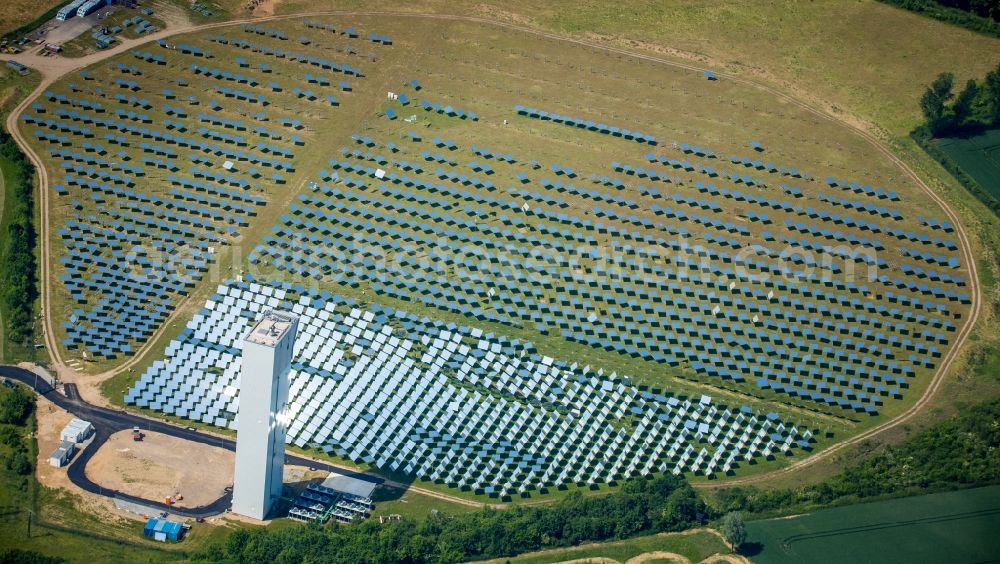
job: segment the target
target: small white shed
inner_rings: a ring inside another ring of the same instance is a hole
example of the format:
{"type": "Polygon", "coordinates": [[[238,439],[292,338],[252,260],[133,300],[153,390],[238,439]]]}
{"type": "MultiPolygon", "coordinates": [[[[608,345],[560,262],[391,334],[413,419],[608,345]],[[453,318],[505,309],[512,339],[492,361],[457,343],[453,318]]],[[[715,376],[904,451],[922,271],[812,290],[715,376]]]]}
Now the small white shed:
{"type": "Polygon", "coordinates": [[[73,418],[66,426],[63,430],[60,437],[62,441],[69,441],[74,443],[78,443],[88,438],[93,432],[93,426],[90,422],[77,418],[73,418]]]}
{"type": "Polygon", "coordinates": [[[51,454],[49,461],[50,465],[54,467],[63,467],[70,459],[75,449],[75,443],[68,441],[62,441],[59,447],[51,454]]]}

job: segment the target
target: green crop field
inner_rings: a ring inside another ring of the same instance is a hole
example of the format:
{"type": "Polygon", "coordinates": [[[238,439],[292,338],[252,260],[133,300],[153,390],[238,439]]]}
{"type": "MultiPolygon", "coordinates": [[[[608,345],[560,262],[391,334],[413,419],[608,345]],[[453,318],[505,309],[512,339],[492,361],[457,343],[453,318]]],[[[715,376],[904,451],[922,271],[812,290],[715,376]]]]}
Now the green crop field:
{"type": "Polygon", "coordinates": [[[802,562],[819,563],[856,562],[963,563],[994,561],[1000,556],[1000,543],[995,534],[1000,528],[1000,485],[982,488],[935,494],[828,509],[805,515],[747,523],[748,547],[745,551],[754,561],[763,564],[774,562],[802,562]]]}
{"type": "Polygon", "coordinates": [[[949,138],[937,139],[933,141],[941,150],[988,193],[995,199],[1000,200],[1000,129],[994,129],[971,137],[963,138],[949,138]]]}
{"type": "Polygon", "coordinates": [[[691,562],[699,562],[714,555],[727,555],[730,551],[720,537],[708,531],[700,530],[680,534],[672,533],[646,536],[620,541],[585,545],[571,548],[551,550],[526,554],[507,559],[488,561],[490,564],[504,562],[523,564],[538,564],[568,561],[595,561],[604,562],[608,559],[619,562],[625,562],[632,558],[640,557],[644,562],[676,562],[676,560],[662,553],[670,553],[687,559],[691,562]]]}

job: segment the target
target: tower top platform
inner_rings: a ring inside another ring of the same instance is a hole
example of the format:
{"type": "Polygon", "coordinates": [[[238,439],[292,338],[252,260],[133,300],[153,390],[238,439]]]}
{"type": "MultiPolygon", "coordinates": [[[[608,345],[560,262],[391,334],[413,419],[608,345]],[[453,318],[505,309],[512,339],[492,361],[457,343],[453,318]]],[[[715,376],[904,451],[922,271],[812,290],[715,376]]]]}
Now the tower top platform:
{"type": "Polygon", "coordinates": [[[291,328],[296,320],[296,316],[283,312],[271,310],[264,313],[263,317],[256,325],[246,338],[246,341],[257,344],[273,348],[281,341],[283,337],[291,328]]]}

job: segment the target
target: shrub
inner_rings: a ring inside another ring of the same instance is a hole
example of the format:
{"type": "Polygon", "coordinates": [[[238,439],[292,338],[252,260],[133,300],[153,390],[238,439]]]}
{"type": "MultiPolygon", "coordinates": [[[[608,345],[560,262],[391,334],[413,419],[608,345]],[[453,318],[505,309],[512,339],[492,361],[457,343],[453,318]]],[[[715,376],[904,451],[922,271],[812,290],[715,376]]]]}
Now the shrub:
{"type": "Polygon", "coordinates": [[[19,425],[23,424],[32,410],[34,403],[34,397],[20,387],[14,387],[16,388],[0,390],[0,423],[19,425]]]}

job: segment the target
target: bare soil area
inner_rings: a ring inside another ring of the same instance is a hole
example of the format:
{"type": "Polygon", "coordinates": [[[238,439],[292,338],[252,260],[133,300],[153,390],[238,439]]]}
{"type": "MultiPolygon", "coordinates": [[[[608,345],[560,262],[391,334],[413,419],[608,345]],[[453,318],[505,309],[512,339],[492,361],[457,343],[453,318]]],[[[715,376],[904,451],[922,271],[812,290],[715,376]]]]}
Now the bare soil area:
{"type": "Polygon", "coordinates": [[[209,504],[224,494],[224,489],[233,484],[234,454],[227,450],[189,442],[162,434],[147,432],[143,441],[133,442],[131,431],[122,431],[112,436],[100,449],[88,463],[86,473],[90,480],[107,488],[151,500],[161,500],[173,496],[178,507],[197,507],[209,504]]]}
{"type": "MultiPolygon", "coordinates": [[[[72,484],[68,478],[66,467],[58,468],[49,465],[49,457],[60,443],[60,432],[74,416],[43,397],[38,396],[36,406],[38,457],[36,468],[36,477],[42,485],[49,488],[66,490],[75,494],[75,504],[77,509],[95,515],[107,520],[124,517],[135,520],[135,515],[117,510],[110,499],[83,491],[72,484]]],[[[79,456],[82,451],[79,444],[73,458],[79,456]]],[[[53,517],[50,512],[49,517],[53,517]]]]}
{"type": "MultiPolygon", "coordinates": [[[[66,469],[53,467],[49,463],[49,458],[60,443],[60,433],[65,426],[73,417],[70,413],[60,408],[43,397],[38,395],[36,407],[38,459],[36,466],[36,474],[39,482],[46,486],[56,488],[70,488],[71,484],[66,475],[66,469]]],[[[75,456],[80,452],[78,447],[75,456]]]]}
{"type": "Polygon", "coordinates": [[[281,0],[248,0],[245,5],[250,10],[254,16],[269,16],[274,15],[277,7],[281,0]]]}

